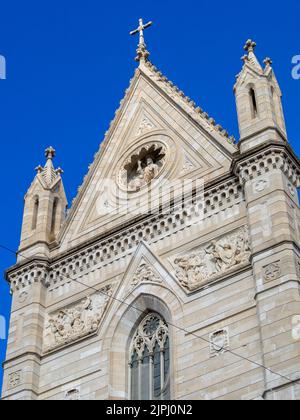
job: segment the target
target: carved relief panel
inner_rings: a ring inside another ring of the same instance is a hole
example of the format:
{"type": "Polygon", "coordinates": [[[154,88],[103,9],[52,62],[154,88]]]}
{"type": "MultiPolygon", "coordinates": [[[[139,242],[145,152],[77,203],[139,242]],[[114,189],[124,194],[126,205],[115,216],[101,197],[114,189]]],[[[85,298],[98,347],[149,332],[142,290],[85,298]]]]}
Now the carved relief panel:
{"type": "Polygon", "coordinates": [[[193,291],[199,289],[200,287],[231,270],[248,263],[251,253],[250,249],[248,228],[244,227],[230,234],[213,241],[207,245],[199,247],[188,254],[176,257],[173,261],[176,271],[176,276],[180,283],[189,291],[193,291]]]}
{"type": "Polygon", "coordinates": [[[81,301],[48,315],[46,320],[44,334],[44,351],[47,352],[63,346],[89,335],[97,331],[113,291],[113,287],[111,285],[102,289],[97,293],[92,296],[87,297],[81,301]]]}

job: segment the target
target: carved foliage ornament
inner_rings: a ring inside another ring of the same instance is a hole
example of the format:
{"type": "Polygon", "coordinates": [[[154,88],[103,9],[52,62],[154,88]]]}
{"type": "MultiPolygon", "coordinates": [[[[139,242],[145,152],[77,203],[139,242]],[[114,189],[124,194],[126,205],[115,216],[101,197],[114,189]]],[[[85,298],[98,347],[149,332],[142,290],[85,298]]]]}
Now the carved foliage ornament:
{"type": "Polygon", "coordinates": [[[200,248],[188,255],[177,257],[174,262],[176,269],[176,275],[181,284],[190,291],[196,290],[208,282],[232,269],[248,262],[251,254],[250,250],[248,228],[243,228],[235,232],[212,242],[206,246],[200,248]]]}
{"type": "Polygon", "coordinates": [[[141,263],[136,272],[134,276],[132,281],[131,286],[134,287],[143,282],[147,282],[160,283],[162,282],[161,278],[155,273],[150,265],[144,262],[142,263],[141,263]]]}
{"type": "Polygon", "coordinates": [[[122,168],[119,173],[119,185],[129,191],[134,192],[138,191],[143,187],[151,183],[160,173],[165,163],[166,157],[166,148],[161,142],[153,142],[147,144],[139,149],[130,156],[122,166],[122,168]]]}
{"type": "Polygon", "coordinates": [[[112,294],[113,290],[112,286],[107,286],[97,293],[90,297],[89,296],[83,300],[81,302],[49,315],[46,323],[44,335],[44,351],[48,352],[56,348],[63,346],[97,331],[102,317],[112,294]]]}

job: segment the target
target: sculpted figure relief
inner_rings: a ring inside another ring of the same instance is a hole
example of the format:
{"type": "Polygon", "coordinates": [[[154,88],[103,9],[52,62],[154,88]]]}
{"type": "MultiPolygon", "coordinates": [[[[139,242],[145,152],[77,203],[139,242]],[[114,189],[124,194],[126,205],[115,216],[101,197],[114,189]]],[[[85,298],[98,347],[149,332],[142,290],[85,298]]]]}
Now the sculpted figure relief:
{"type": "Polygon", "coordinates": [[[202,248],[189,255],[178,257],[173,261],[176,266],[176,275],[181,284],[189,290],[192,291],[197,289],[213,278],[238,265],[248,262],[250,257],[250,248],[247,228],[243,228],[236,232],[220,239],[216,241],[212,241],[210,245],[202,248]]]}
{"type": "Polygon", "coordinates": [[[159,144],[153,143],[155,144],[149,144],[143,147],[129,158],[120,173],[119,178],[121,185],[130,191],[139,191],[142,187],[151,183],[159,174],[165,162],[165,153],[164,146],[159,144]]]}
{"type": "Polygon", "coordinates": [[[112,293],[112,287],[108,286],[98,293],[90,297],[87,297],[78,304],[65,309],[53,314],[49,315],[46,323],[44,337],[44,347],[46,352],[69,343],[94,332],[98,329],[99,325],[108,302],[112,293]]]}
{"type": "Polygon", "coordinates": [[[134,287],[143,282],[148,282],[161,283],[162,280],[158,276],[148,264],[144,263],[142,263],[137,270],[134,276],[132,281],[131,286],[134,287]]]}

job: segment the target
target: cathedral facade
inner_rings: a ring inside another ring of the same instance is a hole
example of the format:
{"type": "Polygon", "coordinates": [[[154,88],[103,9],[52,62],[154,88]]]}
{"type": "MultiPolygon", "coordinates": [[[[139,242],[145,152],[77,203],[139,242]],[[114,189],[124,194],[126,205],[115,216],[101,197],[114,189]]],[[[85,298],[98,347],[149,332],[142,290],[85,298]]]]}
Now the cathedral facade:
{"type": "Polygon", "coordinates": [[[237,141],[160,72],[149,60],[143,32],[147,26],[140,22],[140,41],[137,52],[138,67],[118,111],[68,212],[61,170],[54,167],[55,149],[46,149],[46,165],[37,167],[37,174],[26,195],[22,233],[17,263],[6,272],[13,299],[2,398],[6,400],[183,400],[204,399],[269,400],[300,399],[300,288],[299,211],[298,192],[300,172],[299,162],[288,142],[279,86],[269,58],[261,65],[255,54],[255,42],[246,42],[243,67],[234,86],[241,139],[237,141]]]}

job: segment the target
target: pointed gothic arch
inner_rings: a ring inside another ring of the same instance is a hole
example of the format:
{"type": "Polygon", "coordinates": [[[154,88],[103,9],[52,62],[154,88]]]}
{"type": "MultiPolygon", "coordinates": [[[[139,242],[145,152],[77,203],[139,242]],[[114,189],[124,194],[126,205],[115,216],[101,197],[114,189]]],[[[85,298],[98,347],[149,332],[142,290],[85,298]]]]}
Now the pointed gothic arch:
{"type": "Polygon", "coordinates": [[[31,230],[34,231],[36,230],[37,226],[38,217],[39,211],[39,206],[40,202],[39,201],[39,197],[37,196],[36,195],[33,199],[33,208],[32,225],[31,230]]]}
{"type": "Polygon", "coordinates": [[[129,350],[128,392],[129,396],[129,400],[170,400],[170,347],[169,326],[162,316],[156,312],[149,312],[142,320],[135,332],[129,350]]]}
{"type": "Polygon", "coordinates": [[[59,202],[59,198],[57,197],[55,197],[53,203],[52,209],[51,220],[50,234],[52,238],[56,235],[55,234],[57,227],[57,218],[59,202]]]}
{"type": "Polygon", "coordinates": [[[259,114],[257,98],[255,87],[255,86],[251,84],[249,87],[249,95],[251,110],[252,115],[252,119],[253,119],[257,118],[259,114]]]}
{"type": "MultiPolygon", "coordinates": [[[[183,313],[181,303],[176,296],[171,290],[167,290],[160,285],[144,285],[139,287],[136,291],[126,298],[125,304],[119,304],[115,301],[111,309],[111,314],[104,323],[102,333],[104,338],[109,340],[105,343],[110,354],[109,371],[109,398],[117,398],[127,400],[131,398],[130,392],[131,386],[130,381],[129,358],[131,346],[139,326],[148,314],[154,313],[157,314],[164,320],[168,327],[168,331],[170,351],[170,361],[168,389],[165,387],[163,391],[168,390],[170,399],[175,398],[175,385],[172,379],[176,376],[177,364],[177,349],[176,344],[183,333],[180,329],[173,329],[174,322],[180,327],[184,328],[183,317],[183,313]]],[[[166,398],[168,396],[164,392],[162,397],[166,398]]]]}

